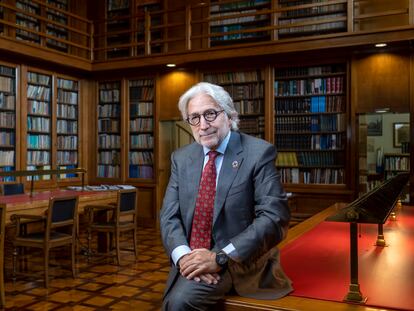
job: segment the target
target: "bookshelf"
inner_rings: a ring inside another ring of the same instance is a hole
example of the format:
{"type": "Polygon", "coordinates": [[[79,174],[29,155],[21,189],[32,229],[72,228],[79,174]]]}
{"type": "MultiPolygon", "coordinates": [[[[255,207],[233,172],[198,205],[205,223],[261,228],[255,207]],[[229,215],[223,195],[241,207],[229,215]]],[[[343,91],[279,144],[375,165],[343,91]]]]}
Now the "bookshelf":
{"type": "MultiPolygon", "coordinates": [[[[16,12],[16,24],[23,27],[28,28],[39,33],[40,31],[41,24],[39,19],[27,14],[20,12],[16,12]]],[[[39,4],[35,2],[27,0],[16,0],[16,8],[23,11],[33,15],[41,15],[41,9],[39,4]]],[[[16,40],[22,40],[40,44],[40,36],[35,33],[20,29],[16,29],[16,40]]]]}
{"type": "MultiPolygon", "coordinates": [[[[66,26],[68,25],[68,16],[57,10],[54,10],[50,8],[46,8],[46,15],[47,19],[53,21],[54,23],[46,23],[46,33],[60,39],[68,40],[68,32],[66,28],[55,24],[55,23],[59,24],[66,26]]],[[[46,38],[46,46],[53,49],[64,52],[68,52],[68,48],[67,44],[52,39],[46,38]]],[[[47,0],[47,4],[52,5],[61,10],[68,11],[68,4],[67,0],[47,0]]]]}
{"type": "Polygon", "coordinates": [[[130,0],[107,0],[107,4],[106,17],[107,21],[106,24],[106,30],[107,34],[106,39],[107,48],[108,48],[106,57],[109,59],[113,58],[126,57],[130,56],[130,47],[120,47],[120,45],[129,44],[131,40],[130,35],[130,31],[131,27],[130,22],[130,0]]]}
{"type": "MultiPolygon", "coordinates": [[[[51,104],[52,94],[52,76],[45,74],[32,71],[28,71],[27,74],[27,159],[26,157],[27,170],[50,170],[52,163],[52,108],[51,104]]],[[[34,180],[46,180],[50,179],[50,175],[33,176],[34,180]]],[[[33,177],[27,177],[29,181],[33,177]]]]}
{"type": "Polygon", "coordinates": [[[410,154],[408,153],[384,153],[384,177],[386,180],[394,176],[399,173],[404,172],[409,172],[410,170],[410,154]]]}
{"type": "Polygon", "coordinates": [[[278,26],[287,26],[279,29],[278,34],[279,39],[328,34],[332,33],[347,32],[347,1],[337,1],[333,4],[328,0],[279,0],[279,8],[285,9],[280,14],[278,18],[278,26]],[[312,4],[314,5],[312,7],[306,6],[312,4]]]}
{"type": "MultiPolygon", "coordinates": [[[[12,171],[16,169],[16,69],[13,67],[6,66],[0,64],[0,171],[12,171]]],[[[5,182],[14,181],[16,177],[0,177],[0,181],[5,182]]]]}
{"type": "MultiPolygon", "coordinates": [[[[162,10],[162,6],[159,0],[149,0],[145,1],[137,1],[135,6],[137,19],[136,26],[137,28],[136,39],[138,43],[137,51],[137,55],[145,55],[145,18],[147,13],[150,13],[150,23],[151,27],[155,27],[162,24],[162,15],[155,12],[162,10]]],[[[150,52],[151,54],[162,53],[163,51],[163,45],[160,43],[153,43],[153,41],[159,40],[163,39],[162,31],[159,29],[152,29],[150,32],[150,37],[151,43],[150,47],[151,51],[150,52]]]]}
{"type": "Polygon", "coordinates": [[[269,13],[260,14],[261,10],[271,9],[271,0],[255,0],[251,1],[228,1],[224,2],[218,1],[212,1],[210,8],[210,19],[212,19],[209,24],[210,32],[210,47],[241,43],[266,41],[270,39],[270,30],[264,30],[248,31],[250,30],[262,27],[270,26],[271,20],[269,13]]]}
{"type": "Polygon", "coordinates": [[[285,184],[313,184],[342,185],[346,183],[346,152],[347,148],[346,133],[347,122],[346,113],[346,64],[341,64],[285,68],[276,68],[274,86],[275,102],[275,141],[278,152],[277,167],[281,170],[282,180],[285,184]]]}
{"type": "Polygon", "coordinates": [[[155,90],[154,79],[129,80],[129,164],[128,177],[133,178],[154,179],[154,114],[155,102],[154,103],[155,90]]]}
{"type": "Polygon", "coordinates": [[[97,173],[97,178],[120,178],[121,158],[121,91],[121,81],[112,81],[108,82],[99,82],[99,101],[97,114],[98,116],[98,150],[97,173]]]}
{"type": "Polygon", "coordinates": [[[220,85],[227,91],[228,91],[233,100],[235,107],[239,114],[240,121],[239,126],[240,131],[244,132],[257,137],[264,138],[265,125],[264,106],[264,80],[262,70],[252,70],[250,71],[229,72],[209,73],[204,73],[204,81],[220,85]]]}
{"type": "MultiPolygon", "coordinates": [[[[58,77],[57,82],[56,120],[57,144],[57,169],[67,169],[79,167],[79,152],[78,148],[79,144],[79,127],[78,123],[79,115],[79,85],[78,81],[58,77]]],[[[75,178],[77,174],[63,174],[58,176],[59,179],[75,178]]]]}

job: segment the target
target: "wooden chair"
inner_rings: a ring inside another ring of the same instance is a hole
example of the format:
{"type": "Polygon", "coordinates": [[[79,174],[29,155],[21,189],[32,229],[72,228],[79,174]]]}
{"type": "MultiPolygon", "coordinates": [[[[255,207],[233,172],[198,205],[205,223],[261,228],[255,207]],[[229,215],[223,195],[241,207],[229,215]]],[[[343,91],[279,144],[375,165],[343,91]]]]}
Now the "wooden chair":
{"type": "Polygon", "coordinates": [[[133,249],[121,249],[124,250],[134,251],[136,261],[138,257],[137,244],[137,189],[129,189],[127,190],[118,190],[117,203],[112,205],[90,205],[85,208],[89,216],[88,229],[88,251],[89,255],[92,255],[92,236],[93,232],[104,233],[112,237],[109,244],[108,249],[101,255],[106,256],[115,256],[119,266],[121,262],[120,253],[120,234],[129,231],[133,231],[133,249]],[[115,255],[113,252],[112,248],[113,244],[115,248],[115,255]]]}
{"type": "Polygon", "coordinates": [[[5,294],[4,275],[4,252],[5,230],[5,222],[6,210],[6,206],[2,205],[0,205],[0,256],[0,308],[3,308],[5,305],[5,294]]]}
{"type": "Polygon", "coordinates": [[[0,187],[0,193],[3,195],[7,195],[24,194],[24,184],[22,183],[5,183],[7,184],[2,184],[0,187]]]}
{"type": "Polygon", "coordinates": [[[71,246],[71,267],[73,277],[76,277],[75,264],[75,256],[78,209],[78,196],[60,197],[50,198],[48,209],[44,215],[30,215],[16,214],[12,215],[12,220],[16,225],[16,235],[13,240],[14,249],[13,258],[13,277],[15,280],[17,269],[18,249],[23,247],[38,248],[43,250],[44,262],[44,284],[47,289],[49,282],[48,283],[49,262],[50,250],[57,247],[66,246],[71,246]],[[44,230],[40,232],[28,233],[22,232],[20,223],[27,220],[43,220],[44,224],[44,230]]]}

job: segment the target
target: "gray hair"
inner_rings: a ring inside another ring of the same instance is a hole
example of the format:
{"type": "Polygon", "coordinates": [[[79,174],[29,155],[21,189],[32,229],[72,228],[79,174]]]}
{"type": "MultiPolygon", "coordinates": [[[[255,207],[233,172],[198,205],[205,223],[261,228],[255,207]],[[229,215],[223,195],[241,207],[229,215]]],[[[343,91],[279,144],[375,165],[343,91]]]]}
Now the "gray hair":
{"type": "Polygon", "coordinates": [[[197,95],[203,93],[210,96],[225,112],[231,121],[231,130],[238,130],[238,124],[239,122],[238,113],[235,108],[231,97],[227,91],[222,87],[218,85],[213,84],[206,82],[200,82],[192,87],[183,94],[180,98],[178,103],[178,107],[181,113],[184,120],[186,120],[188,116],[188,112],[187,110],[189,101],[197,95]]]}

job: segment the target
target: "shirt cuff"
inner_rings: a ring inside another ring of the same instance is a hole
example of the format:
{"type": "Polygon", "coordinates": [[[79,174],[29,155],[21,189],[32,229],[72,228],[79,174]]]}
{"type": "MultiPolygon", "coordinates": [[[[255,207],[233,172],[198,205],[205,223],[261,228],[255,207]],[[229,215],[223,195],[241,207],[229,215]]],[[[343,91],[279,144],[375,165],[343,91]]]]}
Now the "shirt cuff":
{"type": "Polygon", "coordinates": [[[178,260],[183,256],[191,252],[191,249],[186,245],[181,245],[177,247],[172,251],[171,257],[174,264],[177,265],[178,260]]]}
{"type": "Polygon", "coordinates": [[[238,260],[238,255],[237,251],[232,243],[231,243],[222,249],[232,260],[233,260],[237,262],[238,260]]]}

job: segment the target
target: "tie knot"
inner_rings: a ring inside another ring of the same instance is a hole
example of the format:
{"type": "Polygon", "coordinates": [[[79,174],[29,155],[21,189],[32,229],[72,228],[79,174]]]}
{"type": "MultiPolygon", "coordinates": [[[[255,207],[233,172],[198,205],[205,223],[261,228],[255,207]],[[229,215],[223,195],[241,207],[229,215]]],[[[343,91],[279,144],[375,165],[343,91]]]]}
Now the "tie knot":
{"type": "Polygon", "coordinates": [[[209,157],[209,161],[213,160],[217,159],[216,158],[220,153],[216,151],[212,151],[214,150],[208,152],[209,157]]]}

